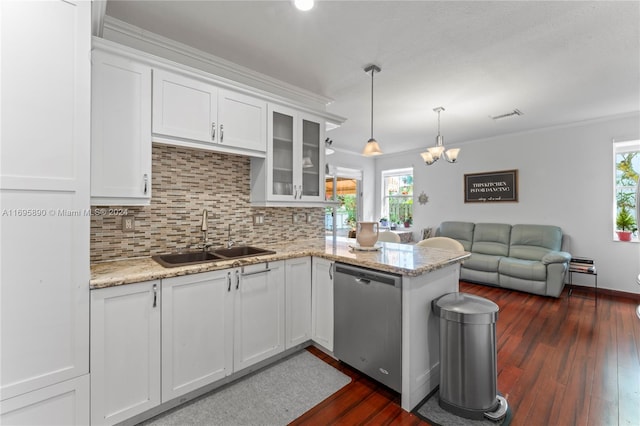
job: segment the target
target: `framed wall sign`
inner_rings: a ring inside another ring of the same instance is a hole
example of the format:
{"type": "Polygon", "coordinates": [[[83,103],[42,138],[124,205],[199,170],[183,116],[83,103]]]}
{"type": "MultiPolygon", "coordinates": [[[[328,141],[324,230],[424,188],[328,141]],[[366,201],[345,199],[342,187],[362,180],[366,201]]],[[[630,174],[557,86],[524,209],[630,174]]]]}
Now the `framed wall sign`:
{"type": "Polygon", "coordinates": [[[470,202],[476,202],[480,203],[491,202],[518,202],[518,169],[510,170],[468,174],[464,174],[464,191],[465,203],[470,202]]]}

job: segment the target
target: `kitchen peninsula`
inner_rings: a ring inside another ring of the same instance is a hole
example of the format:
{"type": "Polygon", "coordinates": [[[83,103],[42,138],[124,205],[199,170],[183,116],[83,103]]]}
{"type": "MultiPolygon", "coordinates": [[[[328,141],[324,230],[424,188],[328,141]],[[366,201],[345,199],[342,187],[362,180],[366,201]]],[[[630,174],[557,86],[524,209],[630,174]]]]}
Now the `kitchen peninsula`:
{"type": "MultiPolygon", "coordinates": [[[[400,275],[402,279],[402,379],[401,406],[409,412],[432,390],[437,386],[439,378],[439,337],[438,320],[431,312],[431,301],[444,294],[458,291],[458,283],[460,264],[470,253],[393,243],[379,243],[382,249],[375,251],[357,251],[352,248],[356,240],[327,238],[261,246],[277,253],[267,255],[169,268],[164,268],[150,258],[140,258],[96,263],[92,265],[91,290],[97,291],[144,282],[159,282],[164,295],[164,284],[168,281],[216,271],[224,276],[225,271],[248,269],[249,275],[258,272],[258,265],[268,265],[263,269],[278,268],[278,264],[304,258],[323,259],[327,262],[334,262],[367,268],[373,270],[400,275]]],[[[221,281],[223,294],[237,284],[229,273],[226,281],[221,281]]],[[[297,279],[294,286],[305,285],[301,279],[297,279]]],[[[306,338],[303,345],[308,345],[312,339],[306,338]]],[[[311,279],[309,275],[308,283],[310,288],[311,279]]],[[[161,402],[166,402],[164,394],[161,402]]],[[[332,350],[332,342],[328,347],[332,350]]]]}

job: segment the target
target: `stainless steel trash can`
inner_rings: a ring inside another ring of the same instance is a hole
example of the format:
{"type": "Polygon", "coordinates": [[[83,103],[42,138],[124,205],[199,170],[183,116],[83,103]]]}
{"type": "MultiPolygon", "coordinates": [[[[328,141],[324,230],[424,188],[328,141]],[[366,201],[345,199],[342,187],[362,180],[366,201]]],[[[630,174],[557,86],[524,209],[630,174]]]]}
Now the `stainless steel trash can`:
{"type": "Polygon", "coordinates": [[[449,293],[435,300],[433,304],[433,311],[439,318],[440,340],[440,373],[439,404],[443,409],[462,417],[479,420],[487,417],[493,420],[502,418],[506,413],[506,401],[497,392],[496,324],[499,308],[493,301],[477,296],[464,293],[449,293]]]}

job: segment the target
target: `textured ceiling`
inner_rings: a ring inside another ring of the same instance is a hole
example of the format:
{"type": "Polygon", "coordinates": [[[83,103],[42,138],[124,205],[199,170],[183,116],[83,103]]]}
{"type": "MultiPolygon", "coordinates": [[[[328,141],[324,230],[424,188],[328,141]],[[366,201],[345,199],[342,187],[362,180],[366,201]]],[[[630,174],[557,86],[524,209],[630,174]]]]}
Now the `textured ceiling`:
{"type": "Polygon", "coordinates": [[[326,109],[348,119],[341,127],[328,133],[338,149],[360,152],[370,133],[370,76],[362,70],[372,62],[383,68],[374,78],[374,134],[386,154],[433,145],[437,129],[437,116],[432,109],[442,105],[441,130],[447,146],[497,135],[640,111],[640,2],[478,1],[316,1],[316,5],[310,12],[300,12],[288,1],[107,1],[107,15],[180,42],[334,100],[326,109]],[[488,117],[511,112],[516,107],[525,115],[494,121],[488,117]]]}

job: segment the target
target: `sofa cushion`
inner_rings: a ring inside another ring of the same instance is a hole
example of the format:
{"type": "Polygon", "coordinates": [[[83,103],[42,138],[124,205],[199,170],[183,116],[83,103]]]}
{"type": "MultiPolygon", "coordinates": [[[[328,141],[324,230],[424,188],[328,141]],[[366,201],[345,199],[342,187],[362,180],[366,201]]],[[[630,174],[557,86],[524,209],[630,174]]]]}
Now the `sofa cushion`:
{"type": "Polygon", "coordinates": [[[440,236],[452,238],[458,240],[463,246],[465,251],[470,251],[472,244],[475,224],[467,222],[447,221],[449,222],[442,222],[436,231],[436,236],[440,236]]]}
{"type": "Polygon", "coordinates": [[[521,224],[512,226],[509,252],[509,256],[514,258],[540,261],[550,251],[560,251],[562,243],[562,229],[556,226],[544,225],[525,225],[521,224]]]}
{"type": "Polygon", "coordinates": [[[473,241],[471,249],[472,253],[479,253],[497,256],[508,256],[509,250],[509,245],[511,229],[511,225],[507,224],[489,223],[479,223],[475,225],[473,236],[473,241]]]}
{"type": "Polygon", "coordinates": [[[520,259],[509,257],[505,257],[500,260],[498,271],[500,273],[509,276],[527,280],[540,281],[546,281],[547,270],[546,265],[539,261],[520,259]]]}
{"type": "Polygon", "coordinates": [[[487,255],[482,253],[472,253],[470,257],[464,261],[463,268],[481,271],[494,272],[498,271],[499,263],[502,256],[487,255]]]}

